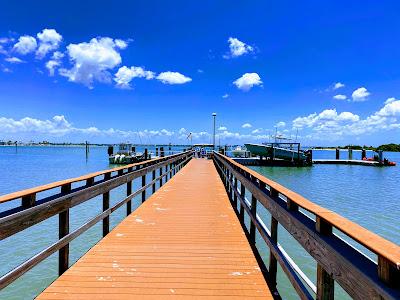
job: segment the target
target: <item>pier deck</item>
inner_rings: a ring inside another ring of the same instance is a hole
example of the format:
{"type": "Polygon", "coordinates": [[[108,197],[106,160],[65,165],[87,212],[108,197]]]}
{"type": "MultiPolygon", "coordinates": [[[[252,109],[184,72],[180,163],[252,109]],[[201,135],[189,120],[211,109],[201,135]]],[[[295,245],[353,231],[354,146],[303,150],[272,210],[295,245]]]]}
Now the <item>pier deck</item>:
{"type": "Polygon", "coordinates": [[[139,208],[125,219],[75,264],[62,275],[41,294],[37,299],[120,299],[124,298],[147,299],[159,299],[164,298],[184,299],[188,298],[251,299],[258,298],[273,299],[244,232],[231,205],[225,189],[212,160],[192,159],[187,165],[160,189],[143,203],[139,208]]]}

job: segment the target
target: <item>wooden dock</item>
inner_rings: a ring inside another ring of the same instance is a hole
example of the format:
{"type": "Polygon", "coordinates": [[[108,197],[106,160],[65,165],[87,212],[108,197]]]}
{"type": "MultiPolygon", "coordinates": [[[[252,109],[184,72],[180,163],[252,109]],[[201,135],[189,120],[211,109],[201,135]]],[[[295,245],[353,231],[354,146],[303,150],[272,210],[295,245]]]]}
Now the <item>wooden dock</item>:
{"type": "Polygon", "coordinates": [[[335,284],[339,284],[350,297],[357,299],[400,299],[400,247],[335,213],[315,204],[292,191],[223,155],[213,152],[210,159],[193,159],[193,150],[90,174],[0,196],[0,204],[14,200],[14,207],[0,211],[0,240],[12,237],[17,233],[58,214],[60,239],[0,277],[0,290],[6,287],[54,253],[58,252],[59,277],[39,295],[37,299],[203,299],[207,298],[226,299],[280,299],[277,272],[279,266],[301,299],[335,299],[335,284]],[[317,278],[314,284],[278,242],[278,228],[284,228],[315,261],[317,278]],[[72,241],[98,222],[102,222],[103,238],[71,267],[69,261],[69,246],[72,241]],[[70,209],[97,196],[102,196],[102,212],[71,232],[69,226],[70,209]],[[110,232],[110,214],[125,205],[127,217],[110,232]],[[126,197],[110,207],[110,191],[126,185],[126,197]],[[268,262],[259,252],[258,243],[268,246],[270,252],[268,262]],[[132,201],[138,201],[138,195],[143,204],[132,213],[132,201]],[[377,259],[370,258],[357,248],[367,248],[377,259]],[[142,186],[134,192],[132,181],[141,179],[142,186]],[[270,215],[270,224],[266,225],[263,220],[266,210],[270,215]],[[51,194],[38,199],[44,190],[51,194]],[[262,215],[257,214],[261,205],[263,209],[262,215]],[[152,196],[146,196],[150,189],[152,196]]]}
{"type": "Polygon", "coordinates": [[[190,161],[186,167],[152,196],[132,214],[121,223],[40,295],[37,299],[122,299],[126,298],[147,299],[175,298],[182,299],[197,297],[227,299],[253,299],[258,298],[271,299],[272,297],[245,235],[227,196],[224,186],[211,160],[197,159],[190,161]]]}

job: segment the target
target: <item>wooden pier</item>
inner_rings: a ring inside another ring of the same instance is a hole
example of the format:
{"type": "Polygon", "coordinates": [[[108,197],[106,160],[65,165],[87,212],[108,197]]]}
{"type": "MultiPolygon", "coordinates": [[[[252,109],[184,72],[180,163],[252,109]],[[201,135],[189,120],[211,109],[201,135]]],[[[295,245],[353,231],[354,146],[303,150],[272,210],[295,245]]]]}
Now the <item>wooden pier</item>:
{"type": "Polygon", "coordinates": [[[37,299],[168,299],[205,298],[228,299],[280,298],[277,286],[278,263],[301,299],[333,299],[335,282],[341,285],[350,297],[357,299],[400,299],[400,247],[331,211],[317,205],[225,156],[214,152],[211,159],[193,159],[191,150],[183,153],[125,166],[18,192],[0,197],[0,203],[20,200],[22,205],[0,212],[0,239],[11,238],[14,234],[55,215],[59,216],[59,240],[0,278],[0,289],[5,287],[52,254],[59,251],[59,277],[39,295],[37,299]],[[278,223],[316,260],[317,281],[313,283],[287,254],[278,241],[278,223]],[[69,243],[99,221],[103,223],[103,238],[71,267],[69,261],[69,243]],[[69,209],[101,194],[103,212],[70,233],[69,227],[69,209]],[[109,215],[125,204],[127,217],[110,232],[109,215]],[[111,207],[109,197],[110,190],[126,184],[126,197],[111,207]],[[260,254],[256,245],[266,243],[270,251],[270,257],[267,262],[260,254]],[[271,223],[266,225],[257,208],[261,205],[271,214],[271,223]],[[354,244],[364,246],[378,257],[375,261],[355,248],[354,244]],[[142,205],[132,213],[131,202],[136,200],[139,195],[142,205]],[[142,187],[133,192],[132,181],[141,177],[142,187]],[[53,195],[39,199],[39,192],[53,190],[53,195]],[[151,174],[152,181],[146,182],[146,174],[151,174]],[[145,195],[149,188],[153,196],[145,195]],[[262,238],[256,244],[256,234],[262,238]],[[250,223],[246,222],[245,214],[249,217],[250,223]],[[82,182],[86,185],[75,185],[82,182]]]}

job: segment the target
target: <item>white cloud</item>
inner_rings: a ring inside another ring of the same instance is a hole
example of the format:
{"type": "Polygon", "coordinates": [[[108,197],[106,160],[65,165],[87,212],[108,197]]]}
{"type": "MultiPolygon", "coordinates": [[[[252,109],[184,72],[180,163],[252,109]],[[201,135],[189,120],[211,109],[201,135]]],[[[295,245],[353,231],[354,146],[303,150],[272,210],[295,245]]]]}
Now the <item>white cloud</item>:
{"type": "Polygon", "coordinates": [[[243,55],[254,51],[254,48],[251,46],[241,41],[236,38],[230,37],[228,40],[230,51],[230,53],[223,56],[226,60],[227,59],[235,57],[238,57],[243,55]]]}
{"type": "Polygon", "coordinates": [[[192,81],[192,79],[178,72],[174,72],[169,71],[165,72],[162,72],[155,78],[165,84],[183,84],[192,81]]]}
{"type": "Polygon", "coordinates": [[[36,57],[40,59],[44,57],[49,52],[58,49],[59,46],[62,40],[62,36],[54,29],[44,29],[39,34],[38,32],[37,37],[39,41],[39,46],[36,52],[36,57]]]}
{"type": "Polygon", "coordinates": [[[35,38],[31,36],[27,35],[19,37],[18,42],[13,46],[13,50],[20,54],[25,55],[29,53],[34,52],[37,46],[37,43],[35,38]]]}
{"type": "Polygon", "coordinates": [[[389,98],[384,102],[384,106],[379,110],[362,120],[358,115],[348,112],[337,113],[336,109],[331,109],[325,110],[318,114],[316,112],[305,117],[299,117],[293,120],[293,127],[301,129],[311,129],[312,133],[311,136],[316,139],[323,139],[327,140],[334,139],[339,139],[345,136],[357,136],[363,134],[367,134],[383,130],[400,129],[400,100],[393,98],[389,98]]]}
{"type": "Polygon", "coordinates": [[[67,77],[69,81],[81,83],[90,88],[93,88],[93,83],[96,81],[107,83],[111,82],[111,75],[108,71],[118,66],[121,62],[121,57],[118,51],[120,49],[112,38],[104,37],[100,38],[92,38],[89,43],[85,42],[77,44],[71,44],[67,46],[67,50],[70,60],[73,64],[72,69],[60,69],[60,75],[67,77]]]}
{"type": "Polygon", "coordinates": [[[277,127],[279,128],[287,126],[286,125],[286,123],[282,121],[281,121],[277,123],[276,126],[277,127]]]}
{"type": "Polygon", "coordinates": [[[118,47],[119,49],[123,49],[122,50],[127,48],[128,44],[127,42],[121,39],[115,39],[115,42],[114,40],[116,47],[118,47]]]}
{"type": "Polygon", "coordinates": [[[52,56],[52,59],[47,62],[46,65],[45,65],[49,72],[50,77],[51,76],[54,76],[55,69],[61,65],[61,60],[64,56],[63,52],[55,51],[52,56]]]}
{"type": "Polygon", "coordinates": [[[197,72],[199,73],[203,73],[205,72],[201,69],[198,69],[197,72]]]}
{"type": "Polygon", "coordinates": [[[354,102],[359,102],[366,101],[368,96],[370,95],[370,94],[365,87],[361,87],[357,89],[352,93],[352,98],[354,102]]]}
{"type": "Polygon", "coordinates": [[[220,131],[224,131],[227,130],[227,127],[223,126],[221,126],[217,129],[220,131]]]}
{"type": "Polygon", "coordinates": [[[124,88],[127,89],[131,88],[130,83],[131,82],[133,78],[145,78],[148,80],[153,79],[155,75],[154,72],[145,70],[141,67],[137,67],[133,66],[129,68],[125,66],[124,66],[120,68],[119,69],[115,75],[114,80],[116,82],[116,86],[120,88],[124,88]]]}
{"type": "Polygon", "coordinates": [[[5,58],[5,62],[6,60],[7,62],[15,64],[16,62],[16,64],[20,63],[24,63],[26,62],[16,57],[7,57],[9,58],[5,58]]]}
{"type": "Polygon", "coordinates": [[[335,90],[341,88],[345,86],[346,85],[340,82],[338,82],[334,84],[333,89],[335,90]]]}
{"type": "Polygon", "coordinates": [[[258,128],[254,130],[253,129],[252,134],[258,134],[262,133],[263,129],[262,128],[258,128]]]}
{"type": "Polygon", "coordinates": [[[260,76],[256,73],[246,73],[232,83],[238,87],[236,88],[240,89],[244,91],[247,91],[251,89],[254,86],[262,85],[262,82],[260,76]]]}
{"type": "Polygon", "coordinates": [[[347,98],[347,96],[345,95],[340,94],[333,96],[333,99],[340,100],[346,100],[347,98]]]}
{"type": "Polygon", "coordinates": [[[250,128],[253,126],[249,123],[246,123],[242,125],[242,128],[250,128]]]}
{"type": "Polygon", "coordinates": [[[221,97],[225,99],[229,97],[229,94],[225,94],[221,97]]]}

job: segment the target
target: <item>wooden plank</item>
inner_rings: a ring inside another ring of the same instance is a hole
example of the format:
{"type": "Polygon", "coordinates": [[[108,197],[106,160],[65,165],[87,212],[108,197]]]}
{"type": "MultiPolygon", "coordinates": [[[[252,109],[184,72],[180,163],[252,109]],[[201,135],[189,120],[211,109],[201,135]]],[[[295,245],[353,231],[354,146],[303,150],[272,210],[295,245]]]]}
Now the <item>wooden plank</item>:
{"type": "Polygon", "coordinates": [[[196,160],[192,159],[185,168],[170,180],[134,212],[124,220],[37,298],[44,299],[51,297],[59,299],[70,298],[79,298],[81,294],[90,299],[102,297],[111,299],[118,298],[158,299],[167,297],[174,299],[192,299],[198,297],[205,299],[253,299],[257,298],[272,299],[271,295],[250,246],[226,194],[222,183],[211,161],[200,159],[196,160]],[[200,259],[192,260],[200,254],[204,256],[200,259]],[[153,282],[156,275],[158,282],[153,282]],[[186,260],[181,255],[187,255],[186,260]]]}

